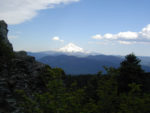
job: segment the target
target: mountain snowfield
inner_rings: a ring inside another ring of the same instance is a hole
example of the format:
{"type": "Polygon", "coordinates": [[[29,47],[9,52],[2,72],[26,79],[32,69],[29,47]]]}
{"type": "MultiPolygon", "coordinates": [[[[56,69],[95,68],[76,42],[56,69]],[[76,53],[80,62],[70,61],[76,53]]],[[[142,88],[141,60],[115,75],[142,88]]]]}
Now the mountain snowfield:
{"type": "Polygon", "coordinates": [[[73,43],[69,43],[65,46],[60,48],[53,51],[53,52],[57,53],[56,52],[61,54],[70,55],[74,56],[83,57],[91,55],[101,55],[101,53],[94,51],[89,51],[85,50],[77,45],[73,43]]]}
{"type": "Polygon", "coordinates": [[[67,45],[63,47],[58,49],[59,52],[79,52],[84,53],[86,51],[82,50],[84,49],[72,43],[70,43],[68,44],[67,45]]]}

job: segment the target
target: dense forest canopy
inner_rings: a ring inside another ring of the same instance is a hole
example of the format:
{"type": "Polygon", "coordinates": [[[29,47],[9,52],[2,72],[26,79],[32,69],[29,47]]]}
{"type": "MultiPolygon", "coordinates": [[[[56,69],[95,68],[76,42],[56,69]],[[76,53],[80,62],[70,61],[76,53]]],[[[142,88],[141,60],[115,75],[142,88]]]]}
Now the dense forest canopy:
{"type": "Polygon", "coordinates": [[[125,59],[120,65],[120,67],[116,69],[112,67],[109,68],[105,67],[107,73],[102,75],[102,71],[95,75],[69,76],[65,76],[65,74],[62,70],[58,68],[52,69],[47,66],[46,75],[41,75],[46,86],[47,90],[41,93],[33,93],[33,97],[29,97],[24,91],[17,91],[19,94],[21,99],[20,104],[23,112],[28,113],[85,113],[150,113],[150,89],[149,85],[150,81],[150,74],[144,72],[141,68],[140,64],[140,60],[133,54],[128,54],[125,59]]]}

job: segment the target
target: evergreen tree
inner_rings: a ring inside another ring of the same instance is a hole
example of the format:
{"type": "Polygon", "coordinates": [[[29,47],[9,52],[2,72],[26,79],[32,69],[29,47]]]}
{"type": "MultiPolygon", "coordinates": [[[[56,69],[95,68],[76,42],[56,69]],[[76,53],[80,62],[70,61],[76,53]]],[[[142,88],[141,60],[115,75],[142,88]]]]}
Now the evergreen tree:
{"type": "Polygon", "coordinates": [[[144,76],[143,77],[144,72],[142,68],[141,69],[140,61],[133,53],[131,54],[130,54],[126,56],[124,61],[122,62],[119,71],[120,69],[120,75],[118,76],[119,90],[119,91],[123,92],[122,91],[124,92],[129,91],[130,87],[129,89],[128,84],[134,83],[139,84],[143,84],[144,76]]]}

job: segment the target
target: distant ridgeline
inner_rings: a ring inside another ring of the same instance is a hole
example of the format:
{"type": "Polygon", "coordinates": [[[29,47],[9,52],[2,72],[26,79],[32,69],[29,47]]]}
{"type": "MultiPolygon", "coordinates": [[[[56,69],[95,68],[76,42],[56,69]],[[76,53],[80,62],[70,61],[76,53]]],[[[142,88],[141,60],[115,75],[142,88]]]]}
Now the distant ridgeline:
{"type": "MultiPolygon", "coordinates": [[[[112,67],[110,68],[105,67],[106,74],[102,74],[101,70],[97,74],[80,76],[66,76],[64,71],[59,68],[52,68],[47,65],[41,63],[36,61],[34,57],[28,56],[26,52],[22,51],[18,52],[14,52],[12,46],[8,40],[7,35],[8,31],[7,29],[7,25],[4,21],[0,21],[0,113],[150,113],[150,73],[145,72],[141,67],[139,59],[133,54],[127,55],[117,68],[112,67]]],[[[65,65],[65,61],[61,63],[65,65]]],[[[89,65],[93,62],[91,61],[88,65],[89,65]]],[[[84,59],[83,62],[87,62],[84,59]]]]}
{"type": "MultiPolygon", "coordinates": [[[[113,67],[117,68],[119,67],[121,62],[125,59],[123,56],[107,55],[100,54],[94,55],[87,54],[81,53],[72,53],[52,51],[48,51],[46,52],[38,52],[32,53],[34,52],[28,52],[29,55],[33,56],[39,61],[45,64],[47,64],[51,66],[52,67],[59,67],[63,69],[66,73],[67,74],[75,75],[84,74],[95,74],[100,70],[104,72],[106,72],[104,68],[103,68],[104,66],[109,67],[113,67]]],[[[146,72],[150,72],[150,57],[139,57],[141,60],[142,70],[143,68],[146,72]]]]}

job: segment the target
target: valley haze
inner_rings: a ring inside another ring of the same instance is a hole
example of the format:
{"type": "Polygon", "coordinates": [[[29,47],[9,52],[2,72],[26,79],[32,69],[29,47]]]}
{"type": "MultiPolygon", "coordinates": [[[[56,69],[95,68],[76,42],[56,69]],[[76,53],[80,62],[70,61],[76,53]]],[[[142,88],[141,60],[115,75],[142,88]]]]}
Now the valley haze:
{"type": "MultiPolygon", "coordinates": [[[[109,67],[113,67],[117,68],[119,67],[121,62],[124,60],[124,56],[107,55],[95,53],[91,54],[93,53],[72,52],[48,51],[44,52],[28,52],[28,55],[34,56],[37,60],[43,63],[47,64],[52,67],[54,68],[59,67],[63,69],[66,73],[67,74],[77,75],[82,74],[95,74],[101,71],[104,73],[105,73],[105,71],[104,66],[109,67]]],[[[141,56],[137,57],[141,60],[141,64],[143,69],[148,72],[150,71],[150,57],[146,57],[141,56]]]]}
{"type": "MultiPolygon", "coordinates": [[[[101,71],[104,73],[105,73],[105,71],[104,66],[109,67],[113,67],[117,68],[119,67],[121,62],[124,60],[124,56],[110,55],[106,55],[94,52],[89,52],[84,50],[80,47],[72,43],[69,43],[69,44],[54,51],[33,52],[28,52],[28,55],[34,56],[37,60],[54,68],[59,67],[63,69],[66,73],[67,74],[75,75],[84,74],[95,74],[101,71]]],[[[150,57],[139,56],[138,58],[141,59],[141,63],[142,67],[144,70],[149,72],[150,66],[150,57]]]]}

